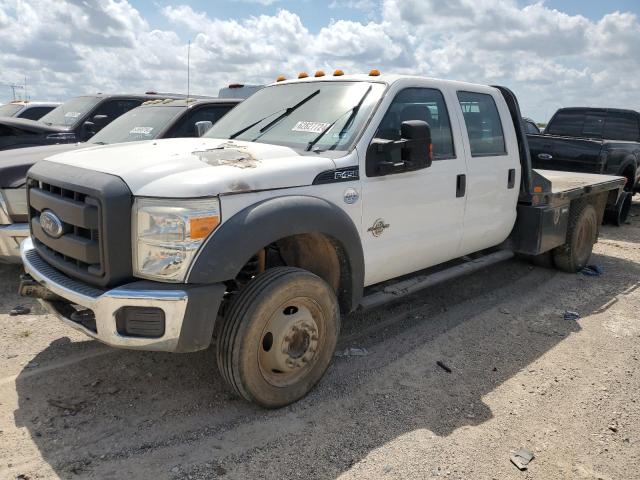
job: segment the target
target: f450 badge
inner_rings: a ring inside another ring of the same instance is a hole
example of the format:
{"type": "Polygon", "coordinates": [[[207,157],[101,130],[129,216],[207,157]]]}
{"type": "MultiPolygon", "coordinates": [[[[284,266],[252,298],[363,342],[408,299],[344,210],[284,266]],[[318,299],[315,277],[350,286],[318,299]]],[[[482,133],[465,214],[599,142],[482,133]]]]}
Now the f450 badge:
{"type": "Polygon", "coordinates": [[[389,224],[385,223],[383,218],[378,218],[371,227],[369,227],[367,231],[372,233],[373,237],[377,237],[381,236],[385,229],[389,228],[389,224]]]}

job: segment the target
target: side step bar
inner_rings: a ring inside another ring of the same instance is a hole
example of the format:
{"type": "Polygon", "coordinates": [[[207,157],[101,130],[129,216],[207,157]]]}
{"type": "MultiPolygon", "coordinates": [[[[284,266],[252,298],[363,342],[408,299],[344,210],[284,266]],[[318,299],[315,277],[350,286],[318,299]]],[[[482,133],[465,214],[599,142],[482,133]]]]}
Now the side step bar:
{"type": "Polygon", "coordinates": [[[483,268],[509,259],[513,257],[514,253],[509,250],[501,250],[482,257],[468,261],[462,264],[430,274],[421,275],[386,286],[384,290],[373,293],[362,298],[359,308],[361,310],[373,308],[395,300],[423,289],[448,280],[477,271],[483,268]]]}

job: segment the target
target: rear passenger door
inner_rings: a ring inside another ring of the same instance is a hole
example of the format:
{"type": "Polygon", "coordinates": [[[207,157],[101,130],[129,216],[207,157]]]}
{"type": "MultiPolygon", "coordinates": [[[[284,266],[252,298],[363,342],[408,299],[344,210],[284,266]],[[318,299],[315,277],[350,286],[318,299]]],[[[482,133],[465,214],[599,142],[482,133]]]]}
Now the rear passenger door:
{"type": "Polygon", "coordinates": [[[164,138],[190,137],[197,137],[197,130],[195,124],[201,121],[210,121],[213,125],[233,107],[229,105],[217,105],[215,106],[202,106],[191,110],[187,110],[175,127],[172,128],[164,138]]]}
{"type": "Polygon", "coordinates": [[[458,91],[459,112],[462,122],[467,166],[466,197],[461,255],[477,251],[497,245],[506,239],[513,227],[516,217],[516,210],[520,181],[520,167],[518,147],[514,128],[504,101],[497,102],[492,94],[468,91],[458,91]]]}

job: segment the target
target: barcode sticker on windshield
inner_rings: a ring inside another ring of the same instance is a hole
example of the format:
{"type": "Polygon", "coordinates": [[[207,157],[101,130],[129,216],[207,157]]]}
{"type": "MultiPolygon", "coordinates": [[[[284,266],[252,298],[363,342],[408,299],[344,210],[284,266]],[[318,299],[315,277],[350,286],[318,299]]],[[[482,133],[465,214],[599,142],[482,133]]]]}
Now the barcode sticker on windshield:
{"type": "Polygon", "coordinates": [[[66,112],[64,116],[68,118],[76,118],[80,116],[81,114],[81,112],[77,112],[69,111],[71,112],[66,112]]]}
{"type": "Polygon", "coordinates": [[[306,121],[298,121],[292,129],[292,131],[302,132],[317,133],[322,133],[332,124],[328,123],[318,122],[306,121]]]}
{"type": "Polygon", "coordinates": [[[138,134],[147,135],[151,134],[151,133],[154,128],[155,127],[144,127],[140,126],[142,127],[136,127],[132,129],[129,133],[131,135],[138,134]]]}

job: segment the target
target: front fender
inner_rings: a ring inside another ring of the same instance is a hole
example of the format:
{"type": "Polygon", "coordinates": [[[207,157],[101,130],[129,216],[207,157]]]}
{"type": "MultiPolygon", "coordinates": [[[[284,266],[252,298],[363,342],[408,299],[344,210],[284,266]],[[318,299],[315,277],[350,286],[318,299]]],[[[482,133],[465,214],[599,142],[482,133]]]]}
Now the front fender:
{"type": "Polygon", "coordinates": [[[270,199],[252,205],[237,213],[213,232],[200,249],[188,273],[187,282],[205,284],[216,283],[234,279],[249,259],[266,246],[288,236],[307,233],[319,233],[327,235],[339,243],[346,254],[350,270],[350,310],[358,305],[362,295],[364,280],[364,260],[362,247],[357,227],[345,212],[332,203],[317,197],[292,195],[270,199]]]}

